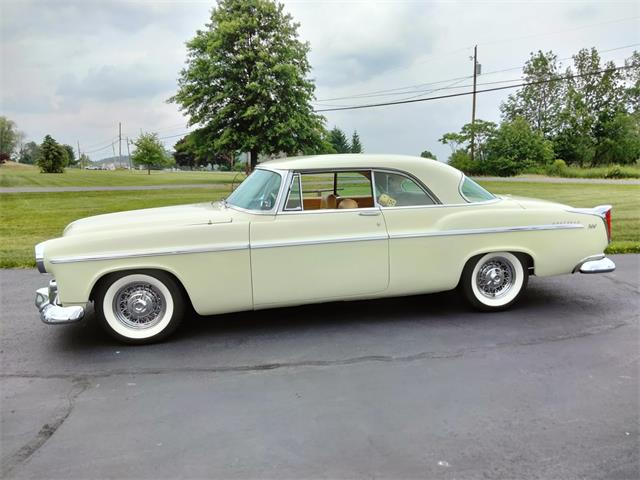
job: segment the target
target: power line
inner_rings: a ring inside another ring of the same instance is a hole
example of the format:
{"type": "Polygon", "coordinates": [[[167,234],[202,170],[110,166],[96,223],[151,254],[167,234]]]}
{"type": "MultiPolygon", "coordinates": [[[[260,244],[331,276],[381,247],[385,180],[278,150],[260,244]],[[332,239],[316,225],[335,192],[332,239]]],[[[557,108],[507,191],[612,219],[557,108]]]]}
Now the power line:
{"type": "MultiPolygon", "coordinates": [[[[471,95],[475,92],[469,91],[424,98],[380,103],[354,106],[314,110],[318,113],[323,112],[361,109],[396,105],[421,102],[471,95]]],[[[503,86],[480,90],[476,90],[476,93],[484,93],[497,91],[527,86],[536,85],[567,80],[617,71],[631,68],[639,65],[630,65],[597,71],[589,72],[582,74],[556,78],[554,79],[520,83],[521,84],[503,86]]]]}
{"type": "MultiPolygon", "coordinates": [[[[448,79],[425,83],[410,85],[388,89],[359,93],[347,96],[319,99],[313,102],[316,104],[322,103],[327,101],[346,100],[360,98],[365,98],[380,97],[398,95],[404,95],[414,93],[420,93],[415,89],[462,79],[470,78],[473,76],[464,76],[462,77],[456,77],[448,79]]],[[[523,65],[502,69],[482,73],[483,76],[517,70],[523,70],[523,65]]],[[[640,46],[640,43],[636,43],[598,51],[598,53],[605,53],[640,46]]],[[[557,59],[560,61],[571,60],[573,56],[557,59]]]]}

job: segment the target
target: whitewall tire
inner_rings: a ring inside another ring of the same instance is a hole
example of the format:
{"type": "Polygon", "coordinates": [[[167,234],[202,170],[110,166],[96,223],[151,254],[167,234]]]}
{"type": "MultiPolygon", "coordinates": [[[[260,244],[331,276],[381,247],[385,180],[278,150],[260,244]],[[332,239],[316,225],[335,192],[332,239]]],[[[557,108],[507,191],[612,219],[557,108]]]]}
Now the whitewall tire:
{"type": "Polygon", "coordinates": [[[527,286],[528,280],[528,263],[522,256],[507,252],[493,252],[472,258],[464,268],[460,286],[463,293],[472,306],[480,310],[489,311],[503,310],[515,303],[527,286]]]}
{"type": "Polygon", "coordinates": [[[123,342],[139,344],[156,342],[168,336],[178,327],[184,313],[184,301],[181,288],[169,274],[157,271],[145,271],[141,272],[126,272],[109,275],[99,284],[95,298],[95,308],[98,319],[107,332],[123,342]]]}

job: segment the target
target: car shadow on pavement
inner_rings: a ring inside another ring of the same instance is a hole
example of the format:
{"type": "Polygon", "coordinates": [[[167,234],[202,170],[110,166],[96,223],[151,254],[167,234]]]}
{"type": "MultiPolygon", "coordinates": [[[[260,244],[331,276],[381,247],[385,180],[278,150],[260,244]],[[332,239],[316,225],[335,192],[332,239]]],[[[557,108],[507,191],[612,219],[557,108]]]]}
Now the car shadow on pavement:
{"type": "MultiPolygon", "coordinates": [[[[367,300],[330,302],[291,307],[241,312],[211,316],[200,316],[193,312],[185,318],[179,329],[163,343],[178,343],[206,344],[223,337],[232,343],[256,337],[332,332],[342,329],[346,331],[364,326],[373,327],[380,325],[422,324],[427,327],[434,327],[453,324],[481,329],[484,324],[499,321],[511,322],[514,315],[534,321],[549,315],[558,315],[557,309],[566,303],[566,297],[552,288],[539,283],[528,290],[518,302],[506,312],[485,313],[473,311],[456,290],[434,294],[367,300]]],[[[90,314],[84,321],[60,329],[56,347],[78,352],[121,344],[104,332],[90,314]]],[[[593,308],[593,304],[588,297],[582,300],[572,299],[574,309],[579,304],[586,309],[593,308]]]]}

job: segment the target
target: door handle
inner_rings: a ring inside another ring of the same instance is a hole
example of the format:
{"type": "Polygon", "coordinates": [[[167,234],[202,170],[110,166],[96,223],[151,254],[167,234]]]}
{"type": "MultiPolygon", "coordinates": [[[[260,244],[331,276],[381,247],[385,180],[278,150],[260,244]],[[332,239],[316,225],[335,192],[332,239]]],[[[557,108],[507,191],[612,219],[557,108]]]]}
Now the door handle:
{"type": "Polygon", "coordinates": [[[380,211],[368,211],[364,212],[358,212],[359,216],[378,216],[380,215],[380,211]]]}

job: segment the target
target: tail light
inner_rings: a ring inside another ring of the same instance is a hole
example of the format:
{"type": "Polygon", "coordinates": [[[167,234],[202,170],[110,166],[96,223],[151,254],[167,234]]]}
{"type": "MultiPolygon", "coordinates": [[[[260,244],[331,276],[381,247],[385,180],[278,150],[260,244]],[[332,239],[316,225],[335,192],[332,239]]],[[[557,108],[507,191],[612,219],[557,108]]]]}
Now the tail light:
{"type": "Polygon", "coordinates": [[[612,236],[611,213],[611,208],[609,208],[605,213],[604,218],[607,229],[608,240],[610,243],[612,236]]]}
{"type": "Polygon", "coordinates": [[[601,205],[601,206],[594,207],[592,211],[600,215],[604,221],[607,231],[607,236],[610,243],[612,231],[611,218],[612,205],[601,205]]]}

